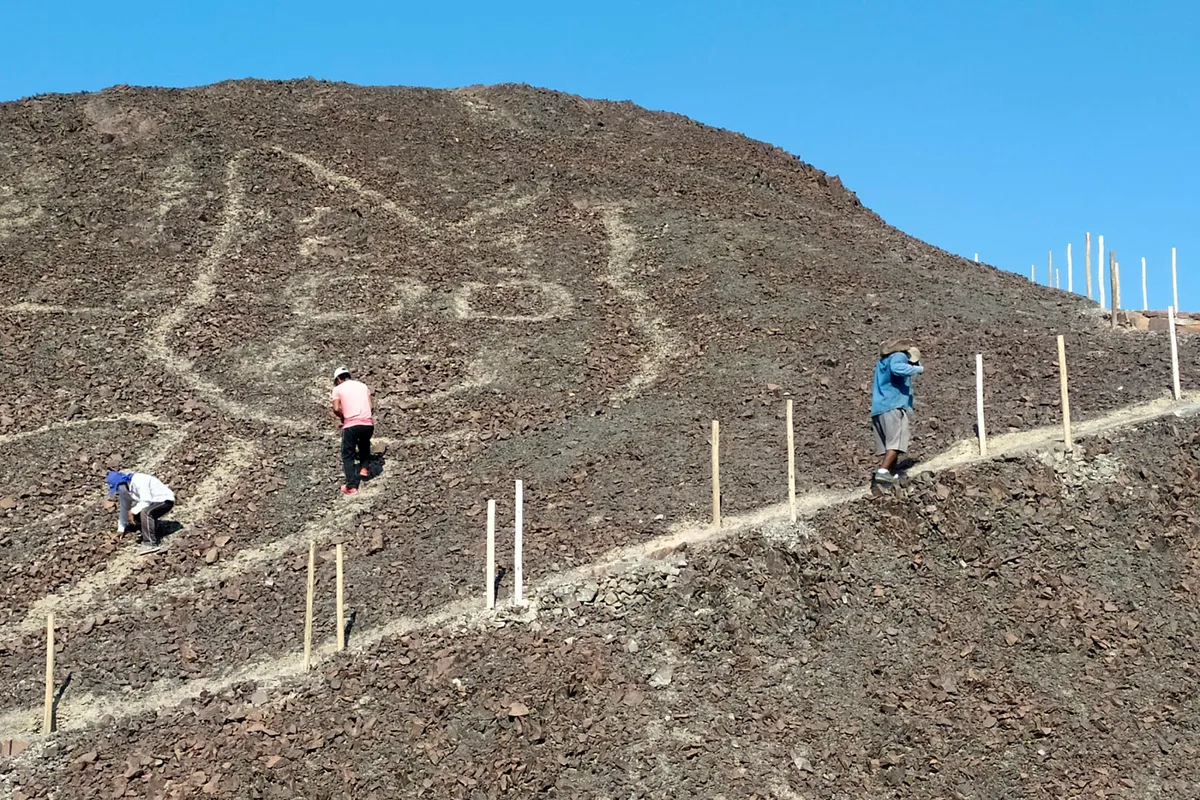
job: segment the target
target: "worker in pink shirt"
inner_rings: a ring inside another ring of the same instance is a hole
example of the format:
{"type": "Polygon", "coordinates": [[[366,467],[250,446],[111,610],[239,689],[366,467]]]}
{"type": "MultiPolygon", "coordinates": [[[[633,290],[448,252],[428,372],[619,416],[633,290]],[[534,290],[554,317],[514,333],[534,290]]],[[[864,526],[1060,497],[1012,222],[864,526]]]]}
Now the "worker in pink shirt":
{"type": "Polygon", "coordinates": [[[341,452],[345,481],[341,489],[343,496],[356,494],[361,479],[369,476],[368,463],[371,456],[371,438],[373,434],[375,421],[372,408],[372,397],[370,389],[360,381],[353,380],[348,369],[339,366],[334,372],[334,386],[332,390],[332,411],[339,421],[342,432],[341,452]]]}

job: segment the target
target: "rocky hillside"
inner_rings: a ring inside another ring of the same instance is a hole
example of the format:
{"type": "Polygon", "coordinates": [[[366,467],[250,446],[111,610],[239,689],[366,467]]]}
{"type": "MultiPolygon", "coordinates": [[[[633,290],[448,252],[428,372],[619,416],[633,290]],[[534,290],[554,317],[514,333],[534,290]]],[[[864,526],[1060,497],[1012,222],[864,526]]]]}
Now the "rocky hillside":
{"type": "MultiPolygon", "coordinates": [[[[511,525],[513,479],[526,483],[526,571],[533,579],[707,516],[709,420],[721,419],[725,509],[747,511],[785,496],[784,397],[796,398],[799,490],[858,486],[870,468],[867,384],[879,340],[903,334],[920,341],[929,370],[919,381],[916,457],[927,457],[972,434],[975,352],[986,354],[988,416],[993,432],[1056,422],[1059,413],[1055,334],[1067,336],[1075,418],[1162,396],[1169,383],[1168,345],[1162,333],[1109,332],[1087,301],[939,251],[889,227],[835,179],[774,147],[673,116],[516,85],[445,91],[246,81],[187,90],[115,89],[92,95],[35,97],[0,108],[0,511],[0,720],[18,720],[39,702],[45,612],[58,614],[63,719],[131,697],[177,692],[298,648],[307,545],[344,541],[357,624],[372,629],[478,596],[485,500],[496,497],[503,528],[511,525]],[[377,391],[382,473],[352,502],[338,497],[337,435],[326,407],[331,368],[344,362],[377,391]],[[100,496],[106,467],[151,470],[177,490],[176,529],[164,554],[138,560],[100,496]]],[[[437,667],[385,636],[387,652],[345,670],[406,658],[422,674],[437,667]]],[[[1200,367],[1195,350],[1182,348],[1185,387],[1200,367]]]]}

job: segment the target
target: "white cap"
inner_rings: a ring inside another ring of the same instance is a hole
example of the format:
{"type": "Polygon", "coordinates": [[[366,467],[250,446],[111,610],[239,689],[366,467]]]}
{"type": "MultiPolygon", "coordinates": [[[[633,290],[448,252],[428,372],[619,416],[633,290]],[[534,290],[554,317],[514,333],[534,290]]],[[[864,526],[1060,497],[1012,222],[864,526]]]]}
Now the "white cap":
{"type": "Polygon", "coordinates": [[[350,374],[348,369],[344,366],[338,366],[334,371],[333,378],[335,382],[340,377],[344,375],[349,376],[350,374]]]}

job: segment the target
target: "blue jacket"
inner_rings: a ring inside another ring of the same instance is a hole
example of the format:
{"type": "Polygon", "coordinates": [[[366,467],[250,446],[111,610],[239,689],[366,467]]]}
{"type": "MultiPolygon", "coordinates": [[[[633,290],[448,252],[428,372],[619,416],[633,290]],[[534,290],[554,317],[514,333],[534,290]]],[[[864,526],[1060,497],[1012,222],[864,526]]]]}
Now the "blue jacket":
{"type": "Polygon", "coordinates": [[[876,416],[895,409],[913,407],[911,377],[923,373],[923,366],[910,364],[906,353],[898,352],[878,359],[875,371],[872,394],[872,416],[876,416]]]}

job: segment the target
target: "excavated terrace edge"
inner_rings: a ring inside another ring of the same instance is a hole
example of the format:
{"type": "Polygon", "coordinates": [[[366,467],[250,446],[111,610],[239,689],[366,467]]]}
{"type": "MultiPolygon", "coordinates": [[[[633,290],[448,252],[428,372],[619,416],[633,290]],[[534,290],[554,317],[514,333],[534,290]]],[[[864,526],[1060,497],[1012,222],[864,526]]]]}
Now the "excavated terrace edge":
{"type": "MultiPolygon", "coordinates": [[[[524,608],[501,608],[491,614],[480,608],[481,598],[454,601],[422,617],[403,617],[356,634],[347,649],[348,654],[363,653],[386,639],[421,630],[442,627],[465,631],[496,625],[507,621],[532,622],[537,616],[537,598],[562,586],[584,583],[601,576],[628,571],[687,547],[702,547],[767,524],[783,522],[790,518],[787,502],[727,517],[721,529],[688,521],[677,523],[674,531],[643,543],[617,548],[595,562],[555,573],[535,584],[524,608]]],[[[60,733],[87,729],[108,715],[115,721],[179,706],[206,691],[215,694],[247,681],[276,688],[305,677],[302,655],[298,650],[276,658],[250,662],[222,675],[183,682],[162,681],[145,691],[122,696],[81,694],[59,704],[60,733]]],[[[965,440],[913,469],[915,473],[935,473],[1031,451],[1064,441],[1059,426],[1003,434],[988,439],[988,454],[980,457],[977,440],[965,440]]],[[[1080,439],[1142,424],[1168,416],[1187,417],[1200,413],[1200,400],[1172,401],[1170,397],[1122,409],[1099,418],[1083,421],[1073,427],[1074,438],[1080,439]]],[[[41,705],[0,715],[0,740],[11,738],[29,741],[32,746],[12,762],[37,757],[50,737],[33,733],[41,723],[41,705]]],[[[808,518],[826,508],[868,497],[867,488],[814,492],[797,498],[797,518],[808,518]]],[[[332,640],[314,647],[312,662],[314,668],[338,658],[332,640]]],[[[6,796],[6,787],[0,783],[0,797],[6,796]]]]}

